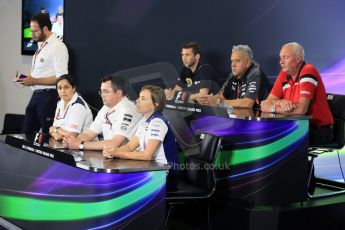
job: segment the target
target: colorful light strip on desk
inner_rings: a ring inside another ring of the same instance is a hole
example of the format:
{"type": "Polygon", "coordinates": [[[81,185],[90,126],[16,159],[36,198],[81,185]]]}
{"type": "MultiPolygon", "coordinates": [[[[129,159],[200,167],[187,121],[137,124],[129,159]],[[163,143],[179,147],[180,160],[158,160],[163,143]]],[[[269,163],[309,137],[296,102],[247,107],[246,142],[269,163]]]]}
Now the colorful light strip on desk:
{"type": "MultiPolygon", "coordinates": [[[[65,221],[76,222],[82,220],[90,220],[90,223],[84,225],[84,228],[101,228],[116,224],[129,217],[132,218],[136,215],[140,215],[144,207],[150,208],[156,202],[164,202],[165,185],[166,171],[160,171],[119,174],[97,173],[89,172],[71,167],[58,163],[54,163],[50,168],[43,173],[41,177],[33,179],[32,183],[28,185],[27,189],[18,191],[15,187],[0,188],[0,216],[6,218],[27,221],[65,221]]],[[[14,180],[24,180],[28,179],[26,175],[13,175],[8,175],[14,180]]]]}
{"type": "Polygon", "coordinates": [[[281,161],[292,153],[308,135],[308,128],[309,124],[308,120],[262,121],[255,121],[223,118],[211,116],[201,116],[200,118],[192,122],[191,126],[194,132],[205,132],[223,136],[224,138],[223,145],[223,149],[218,152],[216,163],[216,168],[223,168],[224,164],[230,165],[231,168],[247,163],[266,160],[264,165],[260,164],[260,168],[253,168],[249,171],[240,171],[236,174],[232,174],[231,178],[242,176],[264,170],[276,164],[281,161]]]}

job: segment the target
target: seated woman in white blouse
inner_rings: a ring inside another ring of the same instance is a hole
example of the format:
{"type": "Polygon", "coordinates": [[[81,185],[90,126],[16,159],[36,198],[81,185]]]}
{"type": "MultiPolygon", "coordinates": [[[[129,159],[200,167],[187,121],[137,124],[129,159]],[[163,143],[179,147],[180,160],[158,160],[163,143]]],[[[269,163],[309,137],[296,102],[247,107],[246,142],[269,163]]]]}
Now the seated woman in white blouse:
{"type": "Polygon", "coordinates": [[[93,120],[92,113],[88,105],[85,101],[76,91],[76,87],[72,75],[66,74],[59,77],[56,84],[57,89],[60,99],[57,104],[53,126],[50,127],[49,132],[52,137],[56,140],[62,140],[63,136],[71,135],[76,136],[80,133],[86,130],[90,127],[93,120]]]}
{"type": "Polygon", "coordinates": [[[166,99],[164,91],[160,87],[151,85],[146,85],[142,87],[139,97],[136,101],[136,105],[137,111],[143,114],[143,118],[139,122],[137,131],[128,143],[117,148],[113,146],[104,146],[103,151],[103,156],[110,158],[117,157],[126,159],[143,160],[154,160],[163,164],[168,164],[173,167],[170,168],[167,180],[167,190],[173,190],[176,188],[177,184],[178,171],[173,166],[178,164],[178,158],[176,146],[177,144],[171,127],[166,117],[162,114],[165,104],[166,99]]]}

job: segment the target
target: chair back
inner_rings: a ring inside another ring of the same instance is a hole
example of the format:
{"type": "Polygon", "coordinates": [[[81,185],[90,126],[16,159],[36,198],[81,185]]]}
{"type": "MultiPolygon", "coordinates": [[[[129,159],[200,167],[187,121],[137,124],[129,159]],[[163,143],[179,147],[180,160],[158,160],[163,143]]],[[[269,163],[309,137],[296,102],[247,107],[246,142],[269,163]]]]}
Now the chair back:
{"type": "Polygon", "coordinates": [[[214,163],[218,151],[220,147],[220,145],[221,137],[208,133],[206,134],[204,134],[203,133],[204,137],[201,142],[200,148],[200,152],[199,154],[194,157],[196,157],[199,159],[200,159],[209,163],[214,163]]]}
{"type": "MultiPolygon", "coordinates": [[[[221,137],[216,136],[212,134],[203,135],[202,141],[199,146],[200,148],[199,154],[193,155],[186,158],[185,164],[186,168],[184,176],[179,182],[179,185],[177,190],[167,192],[167,198],[166,196],[168,210],[165,225],[167,225],[170,213],[175,204],[182,204],[185,202],[194,202],[197,200],[202,200],[207,199],[211,197],[215,191],[216,187],[216,181],[214,173],[214,164],[216,159],[217,153],[220,147],[221,137]]],[[[209,211],[208,202],[206,202],[207,206],[207,215],[209,215],[209,211]]]]}
{"type": "Polygon", "coordinates": [[[2,134],[17,134],[21,133],[22,128],[24,120],[25,115],[20,114],[16,114],[7,113],[5,116],[3,126],[2,134]]]}
{"type": "Polygon", "coordinates": [[[333,141],[334,142],[336,143],[337,147],[337,148],[341,148],[344,146],[345,142],[345,95],[328,94],[327,96],[327,100],[329,104],[331,112],[333,116],[334,120],[333,141]]]}
{"type": "Polygon", "coordinates": [[[215,189],[214,163],[216,159],[217,153],[219,150],[221,141],[221,137],[211,134],[206,134],[200,146],[200,153],[186,159],[186,165],[190,166],[186,172],[186,178],[189,183],[200,188],[208,193],[215,189]]]}

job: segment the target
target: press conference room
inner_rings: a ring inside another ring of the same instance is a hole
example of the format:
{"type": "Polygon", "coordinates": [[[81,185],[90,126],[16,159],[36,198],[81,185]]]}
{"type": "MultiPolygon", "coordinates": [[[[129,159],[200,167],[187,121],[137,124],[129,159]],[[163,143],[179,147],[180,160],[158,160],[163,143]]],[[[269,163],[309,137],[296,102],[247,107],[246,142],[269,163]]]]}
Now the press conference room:
{"type": "Polygon", "coordinates": [[[345,229],[343,214],[345,207],[345,105],[345,56],[344,1],[275,0],[243,1],[180,1],[88,0],[0,0],[0,80],[0,229],[235,229],[246,230],[273,229],[345,229]],[[74,121],[67,125],[67,119],[74,121]]]}

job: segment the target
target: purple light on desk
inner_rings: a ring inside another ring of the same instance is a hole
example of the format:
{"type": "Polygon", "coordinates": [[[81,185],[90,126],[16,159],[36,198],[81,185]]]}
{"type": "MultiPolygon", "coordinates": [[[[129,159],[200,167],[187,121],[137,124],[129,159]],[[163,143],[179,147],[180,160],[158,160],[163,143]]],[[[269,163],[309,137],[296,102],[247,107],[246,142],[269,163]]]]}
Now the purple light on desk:
{"type": "MultiPolygon", "coordinates": [[[[83,188],[85,192],[85,197],[88,197],[86,190],[92,193],[97,189],[97,194],[91,196],[103,196],[118,193],[122,193],[140,186],[150,181],[150,174],[148,173],[117,174],[101,173],[96,173],[88,172],[86,177],[84,172],[76,168],[68,167],[59,163],[55,163],[43,174],[35,179],[35,180],[29,187],[33,195],[39,196],[74,197],[72,194],[75,188],[83,188]],[[108,190],[113,188],[115,192],[113,193],[108,193],[108,190]],[[64,174],[60,173],[64,171],[64,174]],[[57,193],[63,193],[58,195],[57,193]]],[[[84,197],[83,195],[78,194],[77,197],[84,197]]]]}
{"type": "Polygon", "coordinates": [[[331,93],[345,95],[345,58],[340,61],[329,68],[323,71],[321,74],[326,90],[327,93],[331,93]]]}
{"type": "Polygon", "coordinates": [[[294,127],[294,122],[288,121],[282,122],[279,127],[275,122],[259,122],[243,120],[240,119],[238,120],[231,119],[212,116],[205,115],[199,117],[199,119],[192,121],[190,126],[193,131],[197,133],[200,132],[207,132],[228,137],[233,135],[237,136],[242,135],[251,135],[256,134],[272,136],[272,132],[275,133],[280,133],[284,130],[288,130],[292,127],[294,127]]]}

